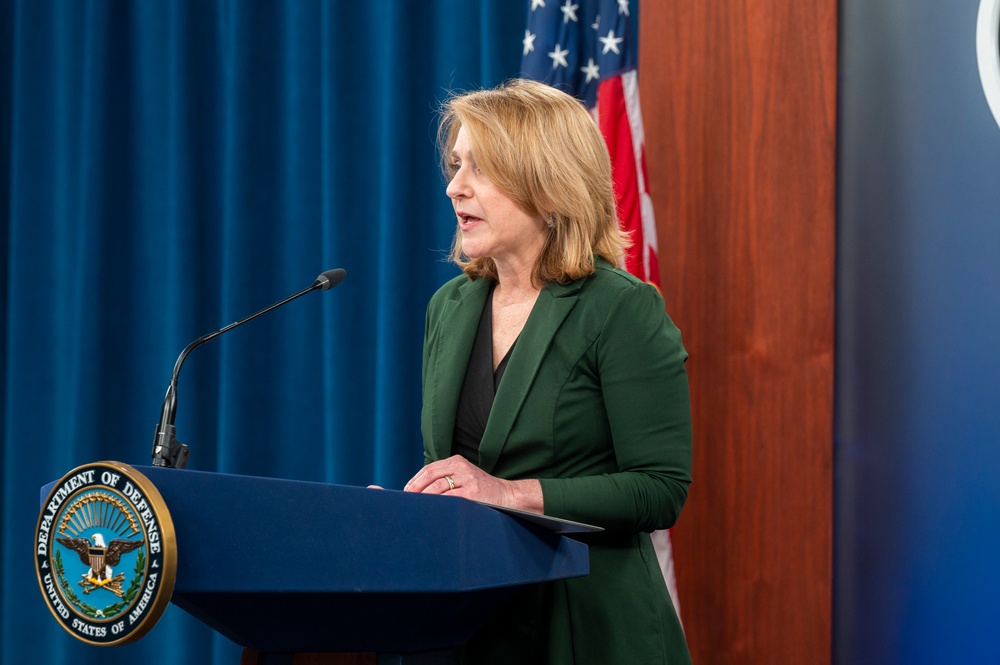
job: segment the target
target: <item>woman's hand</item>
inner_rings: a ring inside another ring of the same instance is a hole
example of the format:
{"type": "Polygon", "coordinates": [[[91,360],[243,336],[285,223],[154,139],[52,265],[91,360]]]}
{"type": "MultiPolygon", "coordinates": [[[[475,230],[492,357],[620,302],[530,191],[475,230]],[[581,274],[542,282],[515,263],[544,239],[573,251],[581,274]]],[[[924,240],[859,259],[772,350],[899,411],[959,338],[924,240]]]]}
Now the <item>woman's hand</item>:
{"type": "Polygon", "coordinates": [[[503,480],[490,475],[472,464],[462,456],[456,455],[449,458],[431,463],[421,469],[404,487],[404,491],[434,494],[446,494],[450,496],[458,496],[490,504],[542,514],[544,509],[542,492],[540,483],[535,479],[513,481],[503,480]]]}

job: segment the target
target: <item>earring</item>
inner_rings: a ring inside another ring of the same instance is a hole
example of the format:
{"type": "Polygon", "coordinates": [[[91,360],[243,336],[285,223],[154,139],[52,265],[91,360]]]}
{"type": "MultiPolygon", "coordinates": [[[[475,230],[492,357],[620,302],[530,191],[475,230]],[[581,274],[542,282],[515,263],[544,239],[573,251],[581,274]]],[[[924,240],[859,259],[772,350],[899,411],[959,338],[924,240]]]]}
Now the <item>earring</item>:
{"type": "Polygon", "coordinates": [[[547,224],[548,228],[553,229],[555,226],[555,220],[554,216],[550,216],[547,221],[547,224]]]}

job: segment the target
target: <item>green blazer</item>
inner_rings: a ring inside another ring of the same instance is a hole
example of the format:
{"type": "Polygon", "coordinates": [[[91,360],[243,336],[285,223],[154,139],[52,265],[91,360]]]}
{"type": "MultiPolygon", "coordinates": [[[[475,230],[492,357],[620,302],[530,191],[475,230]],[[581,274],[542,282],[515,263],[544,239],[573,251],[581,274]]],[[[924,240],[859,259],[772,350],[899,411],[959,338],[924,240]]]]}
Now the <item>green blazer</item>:
{"type": "MultiPolygon", "coordinates": [[[[687,648],[647,532],[673,526],[686,499],[691,467],[691,423],[684,350],[679,332],[665,313],[663,300],[654,288],[601,261],[595,274],[567,285],[547,284],[540,294],[509,359],[480,446],[480,468],[504,479],[539,478],[546,514],[603,527],[606,532],[589,536],[591,571],[587,577],[534,586],[525,591],[465,647],[465,661],[475,663],[690,663],[687,648]]],[[[478,323],[490,287],[487,280],[470,280],[463,275],[449,281],[432,297],[427,312],[423,365],[422,431],[427,462],[450,457],[457,404],[478,323]]]]}

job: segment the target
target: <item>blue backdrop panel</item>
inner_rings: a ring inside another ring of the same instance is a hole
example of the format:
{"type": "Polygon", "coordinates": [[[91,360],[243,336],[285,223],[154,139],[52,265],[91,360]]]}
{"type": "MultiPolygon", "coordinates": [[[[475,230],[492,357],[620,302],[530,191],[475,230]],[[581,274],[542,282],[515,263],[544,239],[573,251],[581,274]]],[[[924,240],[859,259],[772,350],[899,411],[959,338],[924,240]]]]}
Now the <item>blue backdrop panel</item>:
{"type": "Polygon", "coordinates": [[[189,342],[305,287],[325,268],[344,267],[348,278],[331,292],[312,294],[192,352],[179,378],[178,439],[192,447],[191,469],[360,485],[374,482],[398,489],[422,462],[419,428],[420,352],[425,301],[456,270],[443,260],[455,225],[436,161],[435,108],[450,90],[493,85],[517,72],[526,5],[502,0],[381,0],[346,2],[311,0],[192,0],[116,2],[67,0],[0,0],[0,364],[0,474],[0,662],[236,663],[239,650],[173,606],[143,641],[111,652],[82,645],[58,628],[39,597],[28,546],[38,513],[38,487],[84,462],[107,459],[147,465],[154,428],[175,358],[189,342]]]}
{"type": "Polygon", "coordinates": [[[840,664],[1000,663],[1000,626],[997,609],[1000,587],[1000,200],[1000,130],[990,113],[979,81],[975,43],[977,0],[844,0],[842,14],[836,453],[836,500],[835,661],[840,664]]]}

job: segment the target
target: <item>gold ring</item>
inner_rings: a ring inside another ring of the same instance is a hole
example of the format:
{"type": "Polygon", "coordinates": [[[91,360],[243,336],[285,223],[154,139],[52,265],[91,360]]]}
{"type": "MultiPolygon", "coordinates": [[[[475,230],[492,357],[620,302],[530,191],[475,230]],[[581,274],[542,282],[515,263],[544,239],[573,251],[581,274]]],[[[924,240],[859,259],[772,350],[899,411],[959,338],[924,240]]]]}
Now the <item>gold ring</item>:
{"type": "Polygon", "coordinates": [[[455,483],[451,476],[445,476],[445,479],[448,483],[449,487],[449,491],[455,489],[456,487],[455,483]]]}

